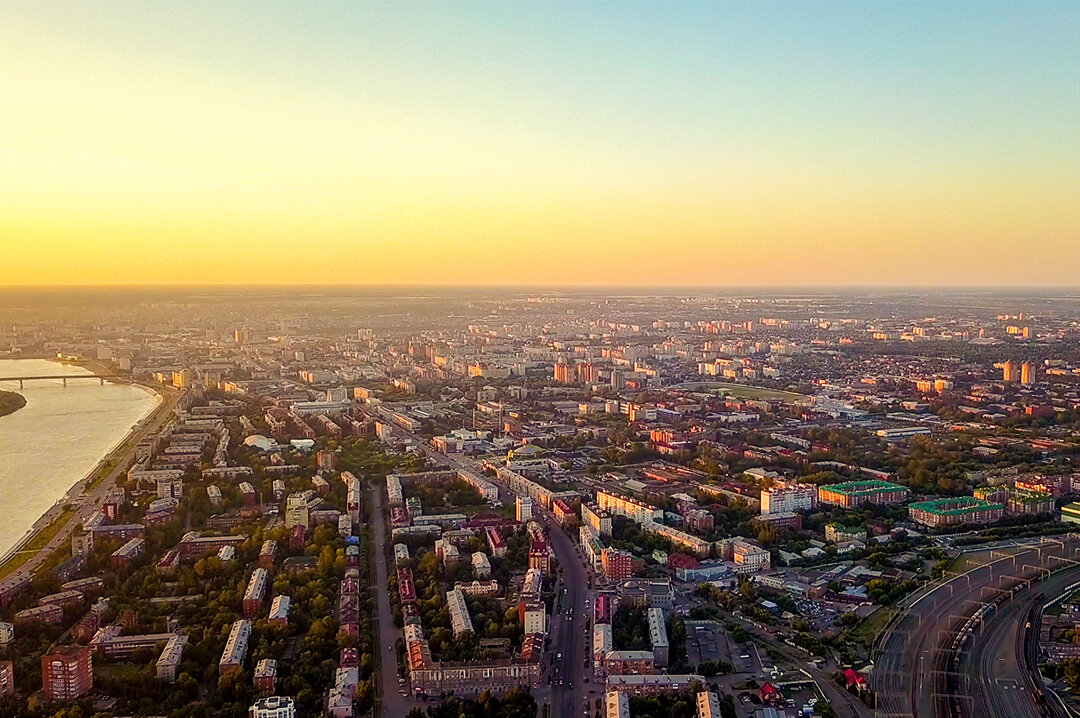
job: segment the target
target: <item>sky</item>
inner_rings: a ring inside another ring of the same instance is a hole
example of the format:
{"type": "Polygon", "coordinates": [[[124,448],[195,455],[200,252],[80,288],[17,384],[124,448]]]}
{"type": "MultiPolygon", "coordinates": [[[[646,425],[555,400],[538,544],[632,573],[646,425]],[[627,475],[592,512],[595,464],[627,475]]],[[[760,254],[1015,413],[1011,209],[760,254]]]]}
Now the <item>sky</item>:
{"type": "Polygon", "coordinates": [[[131,284],[834,285],[1080,285],[1080,3],[1074,2],[445,2],[12,2],[0,0],[0,284],[131,284]]]}

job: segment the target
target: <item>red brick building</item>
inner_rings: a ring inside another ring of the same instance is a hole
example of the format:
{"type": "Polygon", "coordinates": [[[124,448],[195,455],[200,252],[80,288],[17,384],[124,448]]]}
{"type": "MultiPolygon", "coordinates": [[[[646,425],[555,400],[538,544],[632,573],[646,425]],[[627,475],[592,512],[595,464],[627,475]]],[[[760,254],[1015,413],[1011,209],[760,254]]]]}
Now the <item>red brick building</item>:
{"type": "Polygon", "coordinates": [[[41,660],[44,697],[46,701],[71,701],[91,693],[93,688],[92,655],[90,648],[83,646],[60,646],[42,656],[41,660]]]}

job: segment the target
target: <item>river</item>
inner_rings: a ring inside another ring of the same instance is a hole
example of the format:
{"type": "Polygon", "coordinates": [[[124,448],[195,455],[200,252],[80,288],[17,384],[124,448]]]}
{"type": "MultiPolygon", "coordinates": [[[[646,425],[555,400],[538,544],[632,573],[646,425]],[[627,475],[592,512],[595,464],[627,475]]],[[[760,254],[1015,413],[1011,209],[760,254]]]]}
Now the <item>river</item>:
{"type": "MultiPolygon", "coordinates": [[[[21,390],[16,382],[0,382],[0,389],[18,392],[26,398],[26,406],[0,419],[0,554],[5,554],[35,522],[77,482],[93,469],[108,452],[123,440],[131,428],[154,409],[160,399],[144,389],[136,386],[80,379],[72,381],[65,387],[60,380],[27,381],[21,390]]],[[[31,376],[92,373],[84,369],[46,360],[0,360],[0,376],[31,376]]]]}

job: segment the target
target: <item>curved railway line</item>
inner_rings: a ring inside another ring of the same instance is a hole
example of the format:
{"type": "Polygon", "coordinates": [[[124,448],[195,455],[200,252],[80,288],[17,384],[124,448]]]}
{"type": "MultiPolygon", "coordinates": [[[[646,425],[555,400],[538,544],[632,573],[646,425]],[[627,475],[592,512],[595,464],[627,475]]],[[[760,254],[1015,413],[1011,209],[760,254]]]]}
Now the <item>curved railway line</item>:
{"type": "Polygon", "coordinates": [[[1041,718],[1047,716],[1066,718],[1061,705],[1047,700],[1037,673],[1037,627],[1045,597],[1080,580],[1080,536],[1070,535],[991,554],[991,560],[941,582],[930,584],[911,596],[879,638],[875,648],[875,681],[878,695],[877,714],[885,718],[1041,718]]]}

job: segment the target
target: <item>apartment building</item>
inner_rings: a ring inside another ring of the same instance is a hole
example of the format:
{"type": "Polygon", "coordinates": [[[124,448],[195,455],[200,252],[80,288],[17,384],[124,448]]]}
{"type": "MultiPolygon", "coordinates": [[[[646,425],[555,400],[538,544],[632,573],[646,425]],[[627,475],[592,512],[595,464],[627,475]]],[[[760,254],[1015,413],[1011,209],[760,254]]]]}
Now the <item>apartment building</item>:
{"type": "Polygon", "coordinates": [[[594,533],[600,536],[610,535],[612,531],[612,526],[611,517],[607,512],[602,510],[597,504],[583,502],[580,509],[581,513],[582,524],[591,528],[594,533]]]}
{"type": "Polygon", "coordinates": [[[764,515],[789,513],[799,511],[810,511],[817,507],[818,493],[818,487],[813,484],[785,484],[781,483],[768,488],[762,489],[760,493],[760,513],[764,515]]]}
{"type": "Polygon", "coordinates": [[[844,508],[856,508],[865,504],[882,505],[890,505],[906,501],[910,495],[910,490],[906,487],[890,482],[878,480],[865,480],[818,486],[818,499],[820,503],[840,506],[844,508]]]}
{"type": "Polygon", "coordinates": [[[910,518],[916,522],[932,528],[937,528],[951,525],[972,524],[981,525],[996,522],[1002,518],[1005,508],[1001,504],[989,502],[978,498],[962,496],[913,503],[908,507],[910,518]]]}
{"type": "Polygon", "coordinates": [[[464,594],[459,589],[455,588],[447,592],[447,604],[455,637],[459,637],[475,631],[468,610],[464,594]]]}
{"type": "Polygon", "coordinates": [[[251,622],[245,619],[240,619],[233,624],[219,663],[219,673],[223,673],[228,670],[241,668],[246,658],[252,627],[251,622]]]}
{"type": "Polygon", "coordinates": [[[650,522],[663,523],[663,510],[632,498],[602,490],[597,492],[597,504],[600,509],[612,515],[622,516],[638,523],[650,522]]]}
{"type": "Polygon", "coordinates": [[[44,699],[48,702],[63,702],[72,701],[92,692],[93,686],[92,653],[90,648],[83,646],[60,646],[42,655],[41,663],[44,699]]]}

